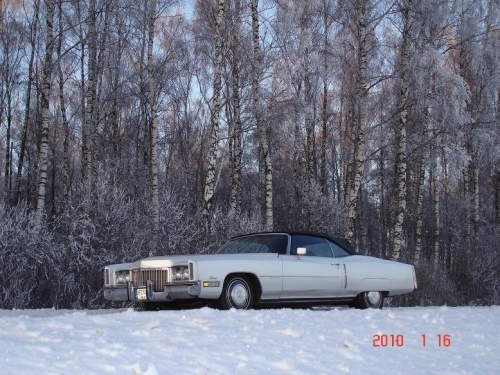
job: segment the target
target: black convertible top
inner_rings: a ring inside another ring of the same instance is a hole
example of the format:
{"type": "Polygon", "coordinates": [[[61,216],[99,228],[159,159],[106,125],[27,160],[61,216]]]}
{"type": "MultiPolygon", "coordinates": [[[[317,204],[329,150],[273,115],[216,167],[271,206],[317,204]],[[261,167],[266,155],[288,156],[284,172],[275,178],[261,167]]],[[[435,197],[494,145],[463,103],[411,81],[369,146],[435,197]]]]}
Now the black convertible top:
{"type": "Polygon", "coordinates": [[[348,239],[340,237],[332,237],[326,234],[319,233],[313,232],[288,231],[287,231],[275,231],[271,232],[260,232],[244,234],[232,237],[230,238],[232,239],[254,235],[273,234],[277,234],[300,235],[306,235],[320,237],[325,238],[335,243],[341,247],[349,253],[353,255],[357,255],[357,253],[348,239]]]}

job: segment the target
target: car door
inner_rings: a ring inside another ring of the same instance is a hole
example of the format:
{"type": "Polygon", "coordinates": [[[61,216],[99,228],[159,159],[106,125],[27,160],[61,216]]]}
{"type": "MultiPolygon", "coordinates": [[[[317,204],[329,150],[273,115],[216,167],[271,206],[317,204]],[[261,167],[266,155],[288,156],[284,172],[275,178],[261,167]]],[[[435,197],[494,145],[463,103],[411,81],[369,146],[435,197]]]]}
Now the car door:
{"type": "Polygon", "coordinates": [[[291,237],[291,247],[289,255],[282,256],[283,266],[283,290],[280,297],[282,299],[290,299],[329,298],[338,296],[341,285],[342,265],[338,262],[334,256],[331,248],[326,239],[318,236],[293,234],[291,237]],[[304,247],[307,251],[306,255],[301,256],[297,256],[297,248],[304,247]]]}

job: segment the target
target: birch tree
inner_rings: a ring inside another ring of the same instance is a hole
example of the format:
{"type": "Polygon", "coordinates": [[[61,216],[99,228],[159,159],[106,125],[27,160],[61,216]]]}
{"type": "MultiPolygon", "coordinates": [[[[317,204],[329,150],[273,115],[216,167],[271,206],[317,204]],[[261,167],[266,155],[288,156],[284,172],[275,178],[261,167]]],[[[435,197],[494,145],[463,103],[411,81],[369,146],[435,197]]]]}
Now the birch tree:
{"type": "Polygon", "coordinates": [[[210,216],[212,209],[212,202],[215,190],[216,178],[216,171],[215,171],[219,138],[220,97],[221,93],[221,80],[222,58],[222,22],[224,18],[225,6],[225,0],[218,0],[217,12],[215,22],[215,33],[214,31],[215,47],[214,76],[213,83],[213,95],[211,103],[210,137],[209,144],[209,152],[207,166],[207,174],[205,182],[203,201],[203,225],[206,231],[210,231],[210,216]]]}
{"type": "Polygon", "coordinates": [[[263,121],[262,116],[260,98],[260,92],[261,62],[262,58],[260,48],[259,20],[258,9],[258,0],[252,0],[251,4],[252,18],[253,46],[252,73],[252,97],[254,114],[260,149],[262,153],[265,185],[264,183],[265,219],[265,227],[267,231],[272,231],[274,227],[273,210],[273,175],[271,155],[267,135],[267,127],[263,121]]]}
{"type": "Polygon", "coordinates": [[[347,232],[346,237],[350,239],[354,238],[355,222],[359,210],[358,203],[358,197],[363,175],[365,159],[365,132],[366,128],[368,92],[367,77],[368,62],[367,57],[368,7],[369,0],[355,0],[355,18],[357,46],[357,59],[356,78],[355,101],[354,106],[355,110],[354,127],[353,135],[354,141],[351,152],[349,178],[347,189],[347,232]]]}
{"type": "Polygon", "coordinates": [[[28,72],[25,98],[25,104],[23,120],[21,132],[21,141],[17,166],[17,172],[14,193],[14,201],[16,205],[19,201],[21,190],[21,180],[23,173],[24,161],[26,150],[26,145],[30,115],[30,111],[32,90],[32,86],[34,79],[34,67],[36,47],[36,42],[38,29],[40,2],[39,0],[35,0],[34,5],[33,21],[30,26],[30,55],[28,65],[28,72]]]}
{"type": "Polygon", "coordinates": [[[20,89],[20,82],[23,52],[24,52],[24,45],[23,34],[25,30],[23,26],[20,22],[20,12],[14,4],[6,7],[4,18],[4,28],[0,28],[0,125],[5,117],[5,134],[4,195],[4,200],[5,204],[10,205],[13,201],[13,162],[14,158],[13,141],[16,130],[15,125],[16,125],[15,114],[17,110],[16,92],[20,89]]]}
{"type": "Polygon", "coordinates": [[[84,133],[83,142],[85,190],[87,209],[91,206],[94,183],[94,171],[96,139],[95,119],[96,101],[97,69],[96,65],[97,55],[96,6],[96,0],[89,0],[89,4],[87,20],[88,30],[87,38],[88,52],[88,63],[87,84],[85,98],[85,111],[83,131],[84,133]]]}
{"type": "Polygon", "coordinates": [[[63,14],[62,1],[58,1],[58,14],[59,32],[57,46],[57,69],[59,84],[59,101],[61,116],[64,137],[63,144],[62,182],[62,211],[65,211],[68,203],[69,167],[69,141],[70,133],[69,124],[67,116],[67,111],[64,88],[65,84],[65,79],[62,66],[62,45],[64,36],[63,31],[64,27],[63,22],[63,14]]]}
{"type": "Polygon", "coordinates": [[[470,205],[469,218],[469,236],[470,246],[474,259],[479,256],[481,232],[480,228],[481,212],[485,210],[482,206],[480,197],[484,184],[482,180],[481,171],[490,156],[485,150],[490,149],[492,140],[492,126],[498,126],[497,111],[500,81],[498,72],[499,56],[498,52],[500,31],[499,32],[500,7],[493,2],[486,2],[477,7],[474,2],[465,2],[457,5],[456,11],[460,21],[457,27],[457,39],[453,45],[458,51],[457,58],[461,76],[467,84],[470,91],[470,99],[467,106],[467,111],[471,120],[463,128],[466,137],[465,142],[465,148],[469,157],[469,161],[464,173],[465,194],[470,205]]]}
{"type": "Polygon", "coordinates": [[[147,69],[149,86],[149,97],[151,113],[151,178],[152,200],[153,222],[155,232],[159,231],[160,224],[158,175],[158,131],[157,116],[156,93],[156,89],[155,80],[153,74],[153,54],[154,32],[154,27],[156,16],[156,0],[151,0],[151,6],[148,27],[147,69]]]}
{"type": "Polygon", "coordinates": [[[417,180],[416,201],[416,218],[415,241],[415,249],[413,257],[413,263],[417,266],[420,262],[422,254],[422,246],[423,224],[423,208],[424,196],[425,174],[426,149],[422,147],[419,153],[419,159],[417,180]]]}
{"type": "Polygon", "coordinates": [[[399,259],[403,238],[403,223],[406,206],[406,179],[407,157],[407,151],[406,147],[407,141],[406,131],[407,127],[409,83],[408,74],[410,59],[410,32],[412,21],[412,0],[403,0],[401,6],[401,12],[403,20],[402,40],[400,51],[400,64],[399,68],[400,72],[401,86],[399,97],[399,120],[396,129],[395,136],[397,153],[396,154],[396,219],[394,225],[394,235],[391,259],[395,260],[399,259]]]}
{"type": "Polygon", "coordinates": [[[232,30],[230,38],[230,64],[232,87],[232,105],[233,109],[232,120],[229,131],[229,148],[230,170],[230,209],[237,218],[241,215],[242,195],[242,130],[241,107],[241,79],[239,70],[239,64],[241,64],[240,44],[242,35],[241,30],[241,4],[239,0],[234,1],[234,11],[232,17],[232,30]]]}
{"type": "Polygon", "coordinates": [[[124,51],[123,50],[123,25],[118,5],[120,0],[114,0],[114,26],[116,33],[116,42],[115,47],[116,49],[112,60],[113,62],[113,73],[112,84],[113,90],[110,118],[110,122],[112,137],[112,148],[113,152],[112,157],[116,166],[117,162],[116,161],[120,156],[118,145],[119,123],[119,113],[120,81],[122,73],[120,57],[124,51]]]}
{"type": "MultiPolygon", "coordinates": [[[[436,152],[436,146],[432,144],[430,152],[430,164],[431,162],[430,171],[430,196],[432,197],[434,226],[433,250],[432,259],[433,259],[434,271],[437,272],[440,264],[440,186],[438,166],[438,156],[436,152]]],[[[432,126],[432,133],[433,137],[436,137],[436,127],[434,123],[432,126]]]]}
{"type": "Polygon", "coordinates": [[[316,51],[313,40],[313,23],[312,11],[310,2],[306,2],[302,11],[301,24],[301,32],[303,40],[303,57],[301,69],[304,78],[304,102],[306,141],[306,221],[305,225],[307,230],[311,230],[312,216],[314,215],[312,206],[316,191],[316,143],[315,108],[317,92],[318,70],[316,51]]]}
{"type": "Polygon", "coordinates": [[[41,102],[41,134],[38,167],[39,174],[37,188],[37,195],[35,217],[35,224],[38,228],[41,225],[43,217],[45,205],[45,199],[47,180],[48,162],[49,138],[49,109],[51,88],[52,68],[52,58],[54,46],[54,40],[53,29],[55,0],[48,0],[45,2],[46,8],[46,32],[45,55],[43,67],[41,102]]]}
{"type": "Polygon", "coordinates": [[[329,76],[329,55],[331,54],[330,49],[330,40],[329,36],[331,27],[333,22],[333,18],[331,14],[332,6],[329,0],[323,0],[321,6],[323,26],[323,45],[322,58],[323,68],[322,72],[323,88],[321,116],[321,140],[320,163],[320,179],[321,191],[324,196],[328,196],[328,186],[327,177],[328,173],[327,168],[327,151],[328,129],[328,123],[330,116],[329,112],[330,112],[328,96],[329,76]]]}

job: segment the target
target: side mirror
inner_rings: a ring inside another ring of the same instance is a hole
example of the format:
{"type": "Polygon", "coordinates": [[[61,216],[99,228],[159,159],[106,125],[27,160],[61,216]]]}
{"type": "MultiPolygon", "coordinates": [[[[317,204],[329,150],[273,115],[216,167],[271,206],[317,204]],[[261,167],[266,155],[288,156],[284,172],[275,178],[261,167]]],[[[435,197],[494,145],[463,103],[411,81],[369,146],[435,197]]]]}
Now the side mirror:
{"type": "Polygon", "coordinates": [[[307,253],[307,249],[304,247],[298,247],[297,249],[297,253],[298,259],[301,259],[303,255],[306,255],[307,253]]]}

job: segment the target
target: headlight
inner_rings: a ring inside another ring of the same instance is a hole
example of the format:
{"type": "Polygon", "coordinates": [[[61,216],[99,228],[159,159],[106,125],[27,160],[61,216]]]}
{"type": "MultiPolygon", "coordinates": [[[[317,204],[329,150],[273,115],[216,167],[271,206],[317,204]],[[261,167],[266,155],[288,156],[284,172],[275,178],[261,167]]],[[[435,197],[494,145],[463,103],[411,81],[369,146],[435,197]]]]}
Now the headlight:
{"type": "Polygon", "coordinates": [[[125,284],[130,281],[130,271],[126,270],[121,270],[123,271],[119,271],[115,272],[115,283],[118,284],[125,284]]]}
{"type": "Polygon", "coordinates": [[[175,267],[173,268],[172,269],[172,281],[185,280],[189,280],[189,274],[188,267],[175,267]]]}

